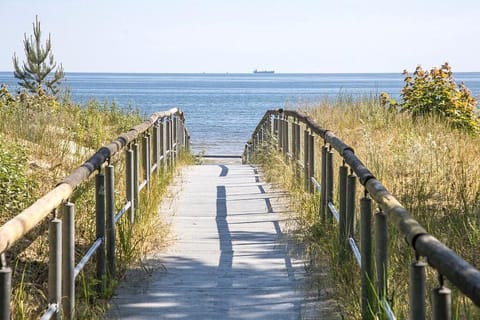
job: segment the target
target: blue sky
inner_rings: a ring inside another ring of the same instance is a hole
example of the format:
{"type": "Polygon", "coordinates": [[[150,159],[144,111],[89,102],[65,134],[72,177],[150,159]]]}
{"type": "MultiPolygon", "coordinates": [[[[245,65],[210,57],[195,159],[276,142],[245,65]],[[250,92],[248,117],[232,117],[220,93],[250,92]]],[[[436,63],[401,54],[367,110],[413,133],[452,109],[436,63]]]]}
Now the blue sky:
{"type": "Polygon", "coordinates": [[[428,68],[449,61],[455,71],[480,71],[480,1],[466,0],[405,0],[399,1],[377,0],[330,0],[244,0],[240,1],[218,0],[138,0],[134,1],[92,0],[41,0],[0,0],[0,27],[2,31],[0,51],[0,71],[12,70],[11,57],[15,51],[23,59],[23,33],[32,34],[32,23],[38,13],[44,33],[51,33],[55,58],[62,63],[66,71],[91,72],[250,72],[254,69],[273,69],[278,72],[400,72],[406,68],[412,71],[418,63],[428,68]]]}

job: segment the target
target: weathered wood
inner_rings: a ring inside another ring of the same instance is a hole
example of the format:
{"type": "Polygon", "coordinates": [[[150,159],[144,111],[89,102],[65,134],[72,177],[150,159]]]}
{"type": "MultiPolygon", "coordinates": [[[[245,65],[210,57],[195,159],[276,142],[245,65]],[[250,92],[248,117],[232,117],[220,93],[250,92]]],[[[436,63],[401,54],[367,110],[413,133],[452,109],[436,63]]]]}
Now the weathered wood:
{"type": "MultiPolygon", "coordinates": [[[[261,182],[255,169],[250,166],[232,165],[207,165],[191,167],[185,170],[181,178],[180,193],[174,195],[173,205],[164,204],[162,214],[171,225],[174,242],[164,253],[154,255],[148,265],[158,270],[148,275],[133,271],[127,275],[128,282],[117,291],[107,318],[126,319],[284,319],[317,318],[313,315],[307,315],[304,308],[307,301],[315,301],[316,297],[306,297],[304,289],[307,283],[304,258],[300,247],[285,234],[284,226],[287,220],[277,212],[286,210],[284,193],[271,190],[261,182]]],[[[334,318],[332,314],[324,313],[324,319],[334,318]]]]}

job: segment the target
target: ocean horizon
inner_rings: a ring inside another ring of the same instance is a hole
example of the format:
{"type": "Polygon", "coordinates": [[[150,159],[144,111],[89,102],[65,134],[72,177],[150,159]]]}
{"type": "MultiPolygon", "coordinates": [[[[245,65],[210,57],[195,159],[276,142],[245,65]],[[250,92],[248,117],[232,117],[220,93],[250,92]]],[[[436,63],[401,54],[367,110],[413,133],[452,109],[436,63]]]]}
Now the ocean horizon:
{"type": "MultiPolygon", "coordinates": [[[[267,109],[306,107],[325,100],[348,96],[354,98],[376,95],[385,92],[398,99],[403,83],[403,75],[399,73],[241,73],[147,73],[67,72],[62,86],[69,88],[71,98],[75,103],[83,104],[94,99],[100,102],[110,103],[115,102],[119,107],[128,109],[137,108],[145,117],[155,112],[177,107],[185,113],[186,121],[191,137],[192,146],[194,153],[240,155],[253,130],[267,109]]],[[[464,82],[476,97],[480,97],[480,72],[458,72],[453,74],[457,82],[464,82]]],[[[12,72],[0,72],[0,84],[5,83],[12,92],[18,91],[18,86],[12,72]]]]}

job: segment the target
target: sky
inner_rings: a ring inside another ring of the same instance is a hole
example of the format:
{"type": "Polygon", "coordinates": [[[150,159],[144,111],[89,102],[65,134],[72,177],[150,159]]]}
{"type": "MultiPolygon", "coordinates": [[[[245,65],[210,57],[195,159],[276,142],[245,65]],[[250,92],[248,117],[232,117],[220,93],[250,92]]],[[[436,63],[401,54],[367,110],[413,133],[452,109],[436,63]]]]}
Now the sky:
{"type": "Polygon", "coordinates": [[[32,23],[38,14],[44,35],[51,34],[53,52],[57,61],[62,63],[66,72],[141,72],[170,73],[196,72],[219,73],[251,73],[254,69],[271,70],[281,73],[384,72],[401,72],[405,69],[412,70],[419,64],[427,68],[438,66],[447,61],[451,64],[454,72],[469,71],[480,71],[480,1],[476,0],[328,0],[134,0],[0,0],[0,71],[12,71],[12,58],[14,51],[23,60],[23,33],[32,34],[32,23]]]}

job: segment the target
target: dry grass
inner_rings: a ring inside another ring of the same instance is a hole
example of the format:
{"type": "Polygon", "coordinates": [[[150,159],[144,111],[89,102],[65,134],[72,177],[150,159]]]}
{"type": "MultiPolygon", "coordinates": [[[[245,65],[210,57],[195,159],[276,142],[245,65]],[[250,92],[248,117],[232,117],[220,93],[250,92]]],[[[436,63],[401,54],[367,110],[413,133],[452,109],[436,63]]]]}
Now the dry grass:
{"type": "MultiPolygon", "coordinates": [[[[352,146],[359,157],[373,173],[428,231],[476,267],[480,267],[480,258],[478,254],[480,247],[480,163],[477,158],[480,153],[480,137],[472,136],[457,130],[453,130],[441,120],[433,118],[419,118],[414,122],[409,115],[390,112],[381,107],[378,101],[371,97],[355,100],[344,96],[333,102],[322,102],[317,105],[303,106],[299,108],[310,115],[321,127],[331,130],[346,143],[352,146]]],[[[307,235],[321,243],[322,250],[330,256],[333,267],[332,274],[338,284],[337,293],[347,318],[359,318],[359,295],[360,281],[358,268],[336,262],[336,231],[321,228],[309,217],[307,201],[298,198],[294,200],[303,204],[298,207],[306,213],[300,214],[300,218],[305,220],[307,235]]],[[[390,225],[389,258],[389,297],[398,319],[408,318],[408,271],[409,265],[414,259],[414,253],[394,228],[390,225]]],[[[463,319],[480,317],[479,310],[466,298],[447,283],[452,290],[453,312],[455,318],[463,319]]],[[[435,272],[429,268],[427,274],[429,289],[437,285],[435,272]]],[[[335,169],[340,165],[340,157],[336,155],[335,169]]],[[[294,191],[291,181],[286,184],[294,191]]]]}

